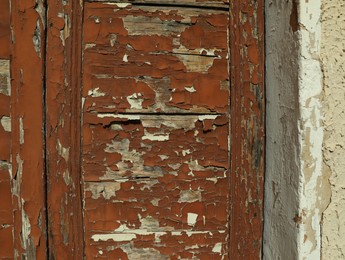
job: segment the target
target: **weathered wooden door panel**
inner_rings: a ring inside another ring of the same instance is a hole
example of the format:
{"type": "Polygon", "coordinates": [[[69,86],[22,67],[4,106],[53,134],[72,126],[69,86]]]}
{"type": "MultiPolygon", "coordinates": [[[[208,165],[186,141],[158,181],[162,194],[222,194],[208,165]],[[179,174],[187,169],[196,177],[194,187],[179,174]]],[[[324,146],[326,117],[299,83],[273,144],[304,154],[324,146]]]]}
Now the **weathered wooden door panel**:
{"type": "Polygon", "coordinates": [[[228,247],[229,189],[229,127],[228,18],[228,12],[210,9],[139,6],[128,4],[86,3],[84,15],[83,56],[83,118],[82,143],[83,151],[82,162],[85,196],[85,238],[86,256],[139,258],[220,258],[227,255],[228,247]]]}
{"type": "Polygon", "coordinates": [[[61,259],[259,259],[261,253],[262,221],[264,125],[263,50],[263,1],[179,0],[90,1],[11,0],[0,3],[0,193],[3,202],[0,211],[0,258],[61,259]]]}
{"type": "Polygon", "coordinates": [[[84,24],[84,48],[83,95],[85,99],[85,110],[90,111],[95,110],[99,112],[137,112],[184,113],[188,112],[203,113],[227,113],[229,108],[228,37],[228,11],[207,10],[192,8],[180,8],[124,5],[123,9],[114,4],[105,4],[87,3],[85,7],[84,24]]]}

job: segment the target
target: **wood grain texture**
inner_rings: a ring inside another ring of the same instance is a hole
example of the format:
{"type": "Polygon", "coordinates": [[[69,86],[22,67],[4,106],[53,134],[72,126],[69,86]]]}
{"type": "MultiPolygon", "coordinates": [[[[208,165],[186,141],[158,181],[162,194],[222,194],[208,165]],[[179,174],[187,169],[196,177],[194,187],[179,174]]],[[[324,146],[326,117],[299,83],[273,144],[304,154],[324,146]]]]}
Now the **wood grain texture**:
{"type": "Polygon", "coordinates": [[[49,9],[47,20],[47,43],[46,66],[46,131],[47,153],[47,187],[49,250],[49,258],[54,259],[83,259],[83,228],[81,187],[80,164],[80,88],[81,37],[82,7],[78,1],[47,1],[49,9]]]}
{"type": "Polygon", "coordinates": [[[45,42],[44,27],[45,27],[43,2],[27,0],[22,1],[11,0],[11,21],[13,42],[11,54],[11,126],[12,186],[14,221],[14,257],[18,259],[45,259],[47,250],[46,241],[45,183],[44,168],[44,149],[43,120],[44,66],[45,42]]]}
{"type": "Polygon", "coordinates": [[[235,259],[261,259],[262,244],[264,177],[265,125],[264,56],[264,1],[240,0],[242,1],[230,1],[230,38],[231,60],[230,64],[231,78],[231,196],[230,200],[231,206],[230,231],[230,255],[235,259]]]}

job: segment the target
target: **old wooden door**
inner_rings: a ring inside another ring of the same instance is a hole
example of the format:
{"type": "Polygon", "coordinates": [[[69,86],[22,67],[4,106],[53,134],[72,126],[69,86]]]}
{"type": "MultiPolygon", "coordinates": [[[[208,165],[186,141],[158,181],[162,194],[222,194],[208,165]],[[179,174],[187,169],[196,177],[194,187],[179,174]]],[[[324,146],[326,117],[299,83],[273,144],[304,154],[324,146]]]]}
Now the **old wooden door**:
{"type": "Polygon", "coordinates": [[[0,258],[54,259],[259,259],[261,254],[264,142],[263,29],[263,1],[183,0],[169,0],[165,1],[143,0],[125,1],[12,0],[1,2],[1,42],[3,49],[0,64],[0,157],[0,184],[4,205],[0,213],[0,258]]]}

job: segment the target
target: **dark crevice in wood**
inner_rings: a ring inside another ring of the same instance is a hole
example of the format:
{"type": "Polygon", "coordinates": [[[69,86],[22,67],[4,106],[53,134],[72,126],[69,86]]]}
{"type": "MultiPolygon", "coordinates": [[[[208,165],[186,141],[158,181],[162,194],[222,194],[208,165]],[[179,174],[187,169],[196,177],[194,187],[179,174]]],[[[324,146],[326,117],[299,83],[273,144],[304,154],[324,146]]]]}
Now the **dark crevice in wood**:
{"type": "Polygon", "coordinates": [[[49,185],[48,176],[48,163],[47,138],[47,101],[46,97],[47,93],[47,62],[46,58],[47,42],[47,15],[48,9],[47,2],[43,2],[44,8],[44,15],[45,19],[42,21],[44,30],[44,41],[42,44],[44,51],[42,52],[43,68],[44,68],[43,73],[43,83],[42,81],[43,87],[42,91],[43,97],[42,96],[43,110],[42,117],[43,124],[42,128],[43,134],[43,160],[44,182],[44,204],[46,232],[46,241],[45,239],[46,247],[46,259],[50,260],[49,251],[50,241],[49,233],[50,227],[49,223],[48,204],[48,188],[49,190],[48,183],[49,185]]]}
{"type": "Polygon", "coordinates": [[[100,112],[92,110],[93,111],[88,111],[89,113],[93,113],[101,115],[109,115],[120,116],[124,116],[128,115],[128,116],[132,115],[145,116],[217,116],[228,115],[228,113],[206,113],[186,112],[180,112],[178,113],[174,112],[168,113],[170,112],[123,112],[119,113],[113,112],[100,112]]]}
{"type": "Polygon", "coordinates": [[[108,3],[114,3],[123,4],[127,3],[132,5],[135,6],[144,6],[161,7],[182,8],[206,9],[208,10],[229,11],[229,5],[228,3],[224,4],[224,6],[218,4],[218,5],[213,4],[201,3],[180,3],[182,2],[175,3],[171,2],[167,3],[157,2],[145,2],[141,1],[135,2],[128,1],[130,2],[121,2],[117,1],[101,0],[96,1],[95,1],[90,0],[85,2],[89,2],[108,3]]]}

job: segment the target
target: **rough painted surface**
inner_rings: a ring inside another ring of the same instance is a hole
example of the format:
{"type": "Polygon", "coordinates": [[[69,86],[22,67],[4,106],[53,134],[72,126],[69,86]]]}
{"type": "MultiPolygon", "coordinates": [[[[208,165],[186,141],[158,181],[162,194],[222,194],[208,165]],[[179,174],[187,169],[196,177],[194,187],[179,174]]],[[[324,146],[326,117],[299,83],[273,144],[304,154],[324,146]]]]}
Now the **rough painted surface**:
{"type": "MultiPolygon", "coordinates": [[[[345,120],[344,116],[345,106],[344,100],[345,92],[345,80],[344,78],[345,70],[344,66],[345,62],[344,52],[345,46],[345,20],[344,16],[345,10],[345,2],[338,0],[336,1],[322,0],[322,36],[321,59],[323,67],[324,77],[324,98],[323,102],[324,112],[324,127],[325,135],[323,147],[324,155],[324,174],[326,178],[330,175],[329,181],[331,188],[331,194],[330,203],[323,215],[322,234],[322,259],[345,259],[345,212],[344,208],[345,198],[345,166],[344,162],[345,152],[345,143],[343,135],[345,131],[345,120]]],[[[327,198],[326,194],[323,195],[327,198]]]]}
{"type": "Polygon", "coordinates": [[[300,174],[299,156],[300,150],[298,143],[298,123],[299,116],[298,91],[298,45],[296,32],[298,28],[297,1],[266,1],[266,100],[267,104],[266,111],[266,133],[267,139],[266,148],[265,196],[263,257],[268,260],[273,259],[298,259],[298,224],[293,221],[298,212],[299,198],[298,190],[300,174]]]}
{"type": "Polygon", "coordinates": [[[187,8],[183,9],[176,9],[161,7],[132,7],[118,8],[114,5],[98,4],[87,4],[84,21],[84,64],[83,91],[85,111],[132,113],[150,113],[154,112],[167,113],[224,113],[228,111],[229,95],[228,66],[228,38],[227,33],[228,15],[227,11],[217,11],[187,8]]]}
{"type": "Polygon", "coordinates": [[[321,104],[322,90],[322,73],[320,59],[321,35],[321,0],[309,2],[301,1],[299,5],[299,13],[300,29],[299,33],[300,41],[299,76],[299,99],[300,113],[299,128],[300,132],[299,137],[301,174],[299,196],[300,196],[299,215],[294,219],[301,218],[297,221],[300,231],[298,241],[300,245],[300,259],[319,259],[321,250],[321,221],[322,213],[327,205],[328,201],[328,192],[329,190],[327,176],[322,170],[322,150],[323,134],[321,104]]]}
{"type": "Polygon", "coordinates": [[[261,259],[262,243],[263,199],[264,192],[263,188],[265,148],[265,114],[264,67],[264,1],[248,1],[230,1],[230,11],[231,15],[230,28],[231,64],[230,68],[231,78],[231,173],[230,182],[231,202],[229,254],[236,259],[261,259]]]}
{"type": "Polygon", "coordinates": [[[10,0],[2,0],[0,3],[0,59],[9,59],[10,57],[11,38],[10,19],[10,0]]]}
{"type": "Polygon", "coordinates": [[[9,1],[1,1],[0,6],[0,86],[0,196],[1,200],[0,215],[0,258],[7,258],[9,259],[14,257],[13,232],[13,216],[12,193],[12,180],[11,145],[11,133],[12,129],[11,118],[11,86],[10,63],[9,57],[11,53],[10,46],[10,16],[9,1]]]}
{"type": "Polygon", "coordinates": [[[11,148],[11,126],[10,103],[11,86],[10,77],[10,60],[0,60],[0,196],[1,200],[0,215],[0,258],[14,258],[13,237],[13,220],[12,197],[12,190],[11,183],[12,179],[11,148]]]}
{"type": "Polygon", "coordinates": [[[267,78],[267,127],[268,131],[266,184],[264,254],[265,259],[320,259],[321,243],[321,215],[327,204],[329,189],[327,183],[327,173],[322,172],[322,147],[323,135],[321,106],[322,80],[320,57],[321,26],[320,22],[321,8],[321,1],[294,1],[283,3],[268,1],[266,7],[268,15],[267,20],[267,70],[270,74],[267,78]]]}
{"type": "MultiPolygon", "coordinates": [[[[237,171],[240,158],[245,158],[244,175],[236,174],[238,183],[243,176],[252,184],[244,187],[232,207],[240,206],[237,215],[245,214],[244,221],[235,217],[229,223],[230,203],[230,181],[230,144],[229,136],[231,125],[229,111],[229,15],[227,1],[169,1],[162,7],[154,7],[151,1],[142,5],[86,3],[84,44],[81,37],[83,20],[81,1],[18,1],[12,0],[12,29],[11,84],[8,60],[1,60],[0,67],[0,138],[10,143],[1,142],[0,157],[0,191],[3,198],[10,197],[0,211],[0,257],[7,258],[36,259],[55,258],[82,259],[84,252],[87,258],[141,258],[154,259],[175,258],[220,259],[228,257],[230,241],[233,235],[233,257],[250,256],[256,260],[260,256],[262,159],[262,95],[262,6],[244,5],[235,10],[237,19],[242,11],[246,18],[232,21],[234,35],[243,37],[239,45],[232,41],[236,49],[233,61],[247,60],[242,64],[248,74],[238,81],[237,94],[233,101],[245,96],[245,102],[236,104],[239,121],[235,121],[248,135],[237,134],[249,145],[235,154],[237,162],[231,166],[237,171]],[[244,226],[244,222],[251,226],[252,231],[245,231],[238,244],[240,233],[233,228],[229,238],[229,224],[244,226]],[[83,59],[84,90],[81,94],[81,63],[83,59]],[[245,30],[236,30],[241,23],[247,26],[245,30]],[[84,141],[80,148],[81,133],[84,141]],[[82,109],[84,122],[80,122],[82,109]],[[251,84],[244,84],[250,78],[251,84]]],[[[235,78],[241,74],[233,65],[231,75],[235,78]]]]}
{"type": "Polygon", "coordinates": [[[48,6],[47,21],[46,81],[46,122],[47,188],[49,251],[49,258],[54,259],[64,256],[64,259],[83,259],[83,231],[81,187],[80,165],[79,161],[80,155],[80,108],[81,104],[80,97],[80,76],[81,46],[81,38],[82,10],[79,1],[58,1],[52,0],[47,2],[48,6]]]}
{"type": "Polygon", "coordinates": [[[132,259],[145,258],[155,259],[200,258],[220,259],[228,256],[229,222],[229,126],[228,21],[228,12],[190,8],[153,7],[112,4],[87,3],[85,7],[83,57],[83,159],[82,164],[84,183],[85,245],[87,257],[107,258],[120,257],[132,259]]]}
{"type": "Polygon", "coordinates": [[[12,187],[14,222],[14,258],[19,259],[44,259],[46,255],[46,231],[45,192],[43,131],[43,107],[44,51],[44,28],[45,24],[43,3],[39,1],[23,1],[11,0],[11,24],[12,34],[11,73],[11,135],[12,187]]]}

